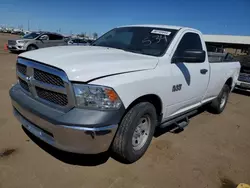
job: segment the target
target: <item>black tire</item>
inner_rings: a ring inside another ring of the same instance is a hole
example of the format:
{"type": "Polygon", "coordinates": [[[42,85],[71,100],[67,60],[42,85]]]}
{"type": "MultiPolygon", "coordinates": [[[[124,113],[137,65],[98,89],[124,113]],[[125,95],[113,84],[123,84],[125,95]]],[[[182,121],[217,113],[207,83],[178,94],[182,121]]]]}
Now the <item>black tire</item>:
{"type": "Polygon", "coordinates": [[[27,51],[30,51],[38,49],[35,45],[30,45],[27,47],[27,51]]]}
{"type": "Polygon", "coordinates": [[[221,91],[217,98],[213,100],[211,104],[209,106],[209,108],[208,108],[211,113],[218,114],[222,113],[225,108],[229,97],[230,89],[228,85],[224,85],[224,86],[221,91]],[[222,103],[223,101],[223,105],[222,103]]]}
{"type": "Polygon", "coordinates": [[[111,147],[112,150],[115,158],[124,163],[132,163],[136,161],[142,157],[146,151],[151,141],[154,134],[155,129],[157,122],[157,116],[155,108],[151,103],[147,102],[141,102],[130,109],[123,118],[117,132],[111,147]],[[142,118],[143,118],[146,117],[151,120],[150,121],[150,128],[147,135],[143,145],[142,145],[140,149],[135,150],[132,141],[133,136],[142,118]]]}

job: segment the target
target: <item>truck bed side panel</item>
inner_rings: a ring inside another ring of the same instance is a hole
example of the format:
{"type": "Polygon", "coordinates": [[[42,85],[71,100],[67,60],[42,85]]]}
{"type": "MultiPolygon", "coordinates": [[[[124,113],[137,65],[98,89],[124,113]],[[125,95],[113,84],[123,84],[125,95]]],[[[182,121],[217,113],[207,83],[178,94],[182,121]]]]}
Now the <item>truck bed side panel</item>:
{"type": "Polygon", "coordinates": [[[209,98],[216,97],[220,92],[223,86],[229,78],[232,78],[233,80],[232,88],[234,87],[239,75],[240,66],[239,62],[220,62],[218,63],[210,63],[210,79],[206,94],[205,93],[204,100],[205,100],[209,98]]]}

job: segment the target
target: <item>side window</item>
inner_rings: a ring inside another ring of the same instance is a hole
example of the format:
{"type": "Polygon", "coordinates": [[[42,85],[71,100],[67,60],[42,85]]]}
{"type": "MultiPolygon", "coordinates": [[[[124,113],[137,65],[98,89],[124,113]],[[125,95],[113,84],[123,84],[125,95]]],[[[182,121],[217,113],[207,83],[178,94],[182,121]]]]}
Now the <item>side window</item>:
{"type": "Polygon", "coordinates": [[[233,62],[234,61],[234,57],[230,54],[227,54],[225,58],[225,62],[233,62]]]}
{"type": "Polygon", "coordinates": [[[49,34],[49,40],[63,40],[63,37],[60,35],[53,34],[49,34]]]}
{"type": "Polygon", "coordinates": [[[203,50],[202,47],[201,39],[200,38],[198,34],[194,33],[185,33],[180,42],[177,47],[177,48],[174,54],[174,57],[182,57],[184,53],[184,51],[189,50],[203,50]]]}
{"type": "Polygon", "coordinates": [[[43,36],[42,34],[39,38],[39,39],[44,40],[49,40],[49,36],[45,34],[43,36]]]}

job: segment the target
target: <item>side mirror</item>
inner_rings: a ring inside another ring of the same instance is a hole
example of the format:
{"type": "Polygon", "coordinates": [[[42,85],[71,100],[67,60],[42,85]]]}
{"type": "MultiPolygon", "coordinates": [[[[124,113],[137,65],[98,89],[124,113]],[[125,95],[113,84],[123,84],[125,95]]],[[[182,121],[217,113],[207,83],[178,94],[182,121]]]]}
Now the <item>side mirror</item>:
{"type": "Polygon", "coordinates": [[[201,63],[205,61],[206,53],[204,50],[188,50],[184,51],[184,52],[182,57],[177,57],[177,56],[172,58],[172,63],[179,63],[183,62],[190,63],[201,63]]]}
{"type": "Polygon", "coordinates": [[[43,36],[39,37],[39,40],[49,40],[49,39],[48,35],[41,35],[43,36]]]}

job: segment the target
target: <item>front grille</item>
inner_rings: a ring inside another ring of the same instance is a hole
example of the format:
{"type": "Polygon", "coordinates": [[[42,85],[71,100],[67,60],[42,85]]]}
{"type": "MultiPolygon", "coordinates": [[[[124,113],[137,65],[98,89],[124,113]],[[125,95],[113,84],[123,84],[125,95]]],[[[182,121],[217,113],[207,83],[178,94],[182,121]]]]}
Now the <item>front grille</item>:
{"type": "Polygon", "coordinates": [[[64,72],[60,70],[28,59],[18,58],[16,66],[20,85],[23,90],[28,91],[31,97],[54,108],[64,111],[74,107],[74,94],[69,82],[67,76],[64,72]]]}
{"type": "Polygon", "coordinates": [[[63,86],[64,88],[64,83],[62,79],[61,78],[57,76],[43,71],[36,69],[34,69],[34,78],[39,81],[49,84],[50,84],[58,86],[63,86]]]}
{"type": "Polygon", "coordinates": [[[29,92],[30,91],[29,88],[28,84],[26,82],[19,78],[19,83],[21,87],[25,90],[29,92]]]}
{"type": "Polygon", "coordinates": [[[15,45],[16,43],[16,41],[14,40],[9,40],[8,43],[10,45],[15,45]]]}
{"type": "Polygon", "coordinates": [[[27,66],[17,63],[16,66],[17,71],[24,75],[26,75],[27,70],[27,66]]]}
{"type": "Polygon", "coordinates": [[[37,87],[36,86],[36,90],[38,97],[39,97],[50,102],[57,104],[57,105],[66,106],[68,103],[67,95],[58,93],[41,88],[37,87]]]}
{"type": "Polygon", "coordinates": [[[16,43],[16,41],[14,40],[9,40],[8,43],[8,45],[15,45],[16,43]]]}

